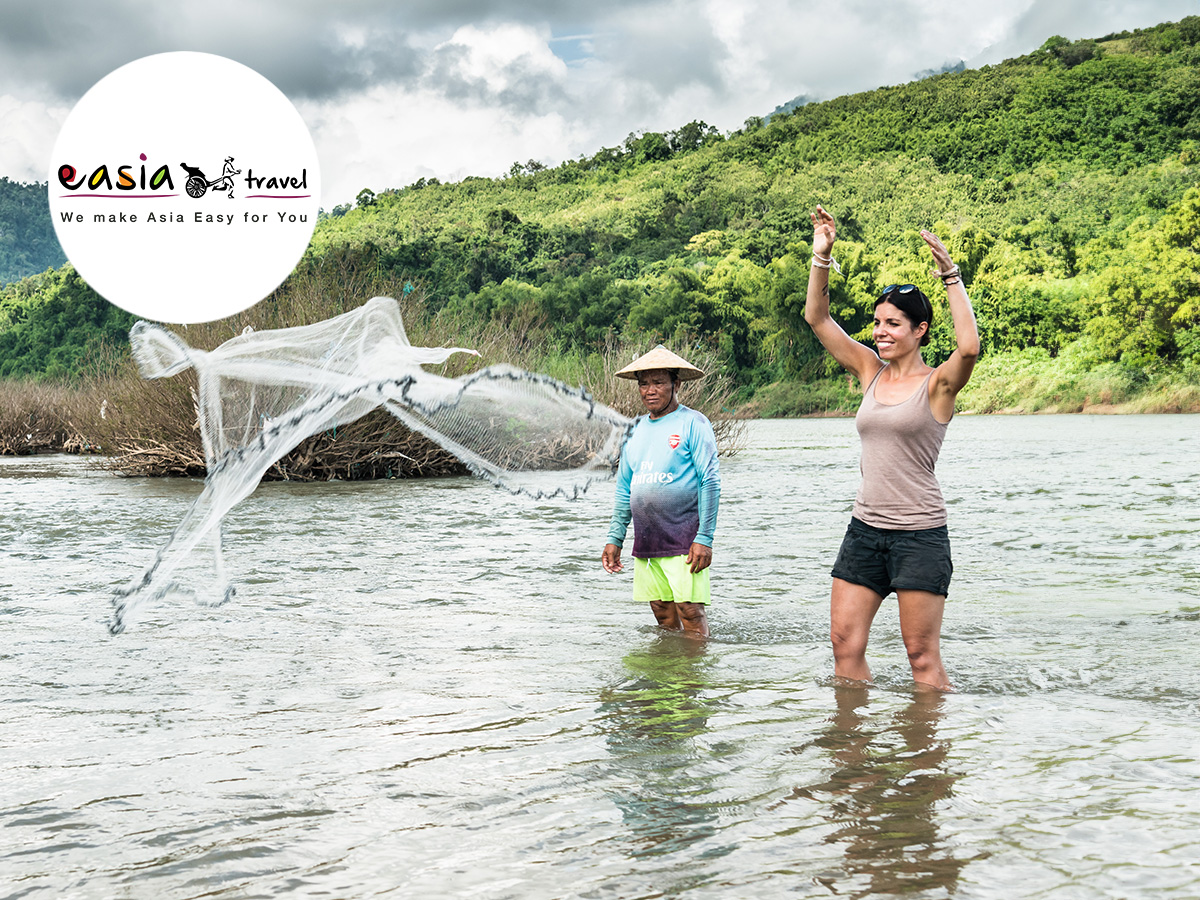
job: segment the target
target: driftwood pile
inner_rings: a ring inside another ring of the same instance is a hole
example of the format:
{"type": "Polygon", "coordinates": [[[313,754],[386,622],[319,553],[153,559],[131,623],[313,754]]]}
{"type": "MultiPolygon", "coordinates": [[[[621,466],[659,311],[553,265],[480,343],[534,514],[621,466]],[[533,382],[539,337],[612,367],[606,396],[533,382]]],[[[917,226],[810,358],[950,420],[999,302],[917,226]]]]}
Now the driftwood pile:
{"type": "MultiPolygon", "coordinates": [[[[306,438],[295,449],[272,465],[263,480],[317,481],[420,477],[466,474],[467,470],[455,457],[421,435],[413,433],[384,411],[378,410],[355,422],[306,438]]],[[[202,476],[207,472],[199,434],[167,442],[139,439],[135,442],[117,441],[107,465],[121,474],[146,476],[202,476]]]]}
{"type": "Polygon", "coordinates": [[[9,382],[0,382],[0,456],[19,456],[50,452],[89,452],[93,449],[69,424],[64,413],[64,400],[69,394],[63,389],[44,385],[9,382]]]}
{"type": "Polygon", "coordinates": [[[20,456],[46,452],[55,452],[62,449],[63,442],[61,433],[52,433],[40,430],[22,432],[19,427],[0,434],[0,456],[20,456]]]}
{"type": "Polygon", "coordinates": [[[422,477],[467,474],[467,468],[455,457],[422,435],[410,431],[384,410],[376,410],[356,422],[309,437],[270,468],[265,476],[266,480],[314,481],[422,477]]]}
{"type": "MultiPolygon", "coordinates": [[[[16,382],[0,383],[0,456],[19,456],[54,452],[103,454],[104,466],[120,474],[159,477],[174,476],[203,477],[207,470],[196,420],[194,381],[186,375],[177,379],[145,382],[140,379],[90,388],[71,389],[16,382]]],[[[462,475],[468,471],[459,460],[428,439],[409,430],[384,410],[376,410],[356,422],[308,438],[270,468],[263,480],[324,481],[462,475]]]]}

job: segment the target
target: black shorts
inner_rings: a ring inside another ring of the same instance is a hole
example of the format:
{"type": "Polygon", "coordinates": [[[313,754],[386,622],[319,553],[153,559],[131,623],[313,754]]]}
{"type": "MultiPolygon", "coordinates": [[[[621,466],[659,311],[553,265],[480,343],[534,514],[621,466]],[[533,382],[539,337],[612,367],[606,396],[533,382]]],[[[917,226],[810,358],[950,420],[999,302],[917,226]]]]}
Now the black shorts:
{"type": "Polygon", "coordinates": [[[947,526],[921,530],[888,530],[874,527],[852,517],[831,573],[833,577],[870,588],[885,598],[891,591],[918,590],[943,596],[947,595],[953,569],[947,526]]]}

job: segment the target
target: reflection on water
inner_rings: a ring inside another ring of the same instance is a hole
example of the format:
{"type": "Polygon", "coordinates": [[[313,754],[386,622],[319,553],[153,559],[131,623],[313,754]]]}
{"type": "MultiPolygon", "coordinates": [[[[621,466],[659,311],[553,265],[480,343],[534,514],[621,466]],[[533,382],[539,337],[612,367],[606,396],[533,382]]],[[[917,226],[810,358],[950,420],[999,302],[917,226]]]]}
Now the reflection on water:
{"type": "Polygon", "coordinates": [[[948,799],[958,776],[948,768],[949,744],[936,735],[946,697],[938,691],[915,689],[909,705],[879,721],[869,711],[870,692],[864,685],[840,684],[835,687],[836,710],[827,727],[812,743],[827,752],[834,768],[826,781],[797,788],[788,799],[807,798],[821,802],[822,814],[833,827],[824,840],[842,847],[844,862],[841,873],[823,873],[817,878],[836,894],[854,897],[897,896],[943,890],[928,896],[953,895],[966,860],[955,857],[955,847],[941,834],[937,818],[937,804],[948,799]]]}
{"type": "Polygon", "coordinates": [[[723,465],[722,520],[708,643],[652,630],[626,579],[604,575],[596,559],[613,498],[601,488],[572,504],[526,502],[469,479],[262,486],[230,519],[226,562],[241,587],[237,601],[214,610],[178,600],[157,605],[145,625],[115,639],[106,629],[111,592],[148,562],[201,486],[195,481],[114,478],[73,457],[0,462],[0,899],[325,897],[470,897],[480,900],[655,898],[1054,900],[1194,900],[1199,897],[1200,763],[1195,724],[1200,716],[1200,433],[1195,417],[962,417],[938,464],[951,514],[957,568],[942,646],[959,694],[914,696],[893,602],[882,608],[871,637],[878,685],[866,693],[829,687],[828,574],[858,481],[852,420],[751,422],[749,447],[723,465]]]}
{"type": "Polygon", "coordinates": [[[631,855],[634,859],[675,853],[715,834],[716,814],[707,798],[708,792],[703,773],[697,770],[702,758],[695,740],[705,731],[710,711],[705,699],[707,653],[705,642],[671,633],[661,633],[647,646],[633,650],[622,661],[628,678],[600,693],[598,728],[604,733],[612,762],[611,783],[620,787],[609,794],[633,835],[631,855]]]}

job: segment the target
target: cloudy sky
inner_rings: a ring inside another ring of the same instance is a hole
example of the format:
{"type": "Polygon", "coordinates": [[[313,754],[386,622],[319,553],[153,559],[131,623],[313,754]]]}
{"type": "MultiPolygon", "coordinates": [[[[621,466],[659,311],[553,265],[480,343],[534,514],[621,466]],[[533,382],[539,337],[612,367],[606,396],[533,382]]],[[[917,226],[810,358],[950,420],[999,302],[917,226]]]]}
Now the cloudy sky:
{"type": "Polygon", "coordinates": [[[0,175],[19,181],[45,181],[56,134],[74,102],[106,73],[141,56],[178,49],[222,54],[262,73],[290,98],[307,121],[321,160],[325,207],[352,200],[359,190],[405,186],[423,176],[455,181],[467,175],[496,176],[531,158],[550,165],[621,143],[630,132],[665,131],[699,118],[726,133],[798,95],[821,99],[910,80],[915,74],[964,60],[973,67],[1029,52],[1054,33],[1077,40],[1200,14],[1200,0],[608,0],[184,0],[0,0],[0,175]]]}

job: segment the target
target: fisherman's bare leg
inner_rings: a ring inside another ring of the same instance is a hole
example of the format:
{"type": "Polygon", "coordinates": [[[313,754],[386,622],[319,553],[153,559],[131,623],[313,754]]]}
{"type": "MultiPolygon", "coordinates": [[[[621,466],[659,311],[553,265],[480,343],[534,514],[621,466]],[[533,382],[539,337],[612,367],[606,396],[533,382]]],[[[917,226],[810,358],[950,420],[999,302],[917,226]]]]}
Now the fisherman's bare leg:
{"type": "Polygon", "coordinates": [[[676,602],[678,617],[681,622],[684,634],[690,637],[701,638],[707,638],[709,633],[704,604],[687,602],[676,602]]]}
{"type": "Polygon", "coordinates": [[[658,625],[666,630],[679,631],[682,627],[676,603],[671,601],[651,601],[650,604],[658,625]]]}

